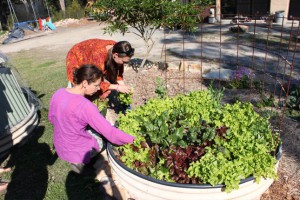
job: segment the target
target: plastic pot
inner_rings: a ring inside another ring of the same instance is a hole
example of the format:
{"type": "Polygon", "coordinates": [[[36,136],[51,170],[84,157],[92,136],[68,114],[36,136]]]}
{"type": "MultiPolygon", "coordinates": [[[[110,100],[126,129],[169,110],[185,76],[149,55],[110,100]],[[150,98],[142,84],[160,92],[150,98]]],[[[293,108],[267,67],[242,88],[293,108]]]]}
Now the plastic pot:
{"type": "Polygon", "coordinates": [[[284,11],[276,11],[275,14],[275,23],[282,24],[284,19],[284,11]]]}

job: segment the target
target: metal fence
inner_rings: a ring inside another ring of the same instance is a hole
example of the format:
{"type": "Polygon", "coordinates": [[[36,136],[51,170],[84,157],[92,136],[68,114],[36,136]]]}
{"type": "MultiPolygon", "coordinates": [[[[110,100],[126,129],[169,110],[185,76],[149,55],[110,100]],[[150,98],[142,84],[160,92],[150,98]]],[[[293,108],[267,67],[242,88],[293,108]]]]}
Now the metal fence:
{"type": "Polygon", "coordinates": [[[257,16],[253,19],[240,16],[227,16],[225,20],[218,22],[215,20],[209,20],[210,23],[200,23],[195,32],[186,32],[184,26],[165,30],[164,39],[164,45],[162,55],[162,62],[168,66],[168,70],[164,71],[165,82],[167,86],[167,92],[170,97],[178,92],[183,93],[196,89],[203,89],[211,85],[217,88],[225,88],[224,93],[224,102],[233,102],[237,100],[245,102],[250,102],[257,107],[259,111],[272,116],[276,118],[276,128],[280,129],[282,118],[289,102],[289,95],[292,89],[300,85],[300,65],[299,67],[300,52],[299,41],[300,37],[298,20],[288,20],[283,17],[277,21],[273,18],[269,18],[265,16],[257,16]],[[179,72],[174,74],[169,71],[179,68],[179,72]]]}

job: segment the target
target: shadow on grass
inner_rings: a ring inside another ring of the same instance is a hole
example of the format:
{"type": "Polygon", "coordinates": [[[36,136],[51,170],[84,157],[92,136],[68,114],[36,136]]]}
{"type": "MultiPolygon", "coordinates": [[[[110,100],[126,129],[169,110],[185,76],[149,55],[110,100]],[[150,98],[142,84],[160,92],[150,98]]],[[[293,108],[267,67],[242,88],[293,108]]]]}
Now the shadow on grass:
{"type": "Polygon", "coordinates": [[[14,146],[11,152],[7,165],[13,168],[13,171],[11,176],[11,180],[8,186],[7,191],[5,195],[5,199],[44,199],[47,190],[48,182],[48,173],[47,166],[52,165],[55,161],[57,157],[52,153],[50,148],[48,144],[38,142],[39,138],[43,135],[45,127],[43,126],[38,126],[31,135],[31,136],[23,141],[18,145],[14,146]],[[26,145],[23,144],[26,142],[26,145]]]}
{"type": "Polygon", "coordinates": [[[120,192],[117,188],[113,187],[110,182],[99,182],[96,178],[97,174],[102,171],[102,175],[104,174],[111,177],[111,171],[109,167],[107,162],[101,154],[100,154],[83,168],[82,174],[78,174],[72,171],[69,172],[66,179],[66,190],[68,199],[77,200],[87,199],[94,200],[121,200],[120,192]],[[95,172],[95,165],[97,169],[95,172]],[[105,183],[105,185],[102,184],[105,183]]]}
{"type": "Polygon", "coordinates": [[[66,190],[68,198],[69,199],[76,200],[87,199],[100,200],[105,199],[105,194],[101,193],[100,188],[100,184],[96,182],[94,173],[90,168],[89,170],[85,170],[85,174],[78,174],[72,171],[69,172],[66,179],[66,190]]]}

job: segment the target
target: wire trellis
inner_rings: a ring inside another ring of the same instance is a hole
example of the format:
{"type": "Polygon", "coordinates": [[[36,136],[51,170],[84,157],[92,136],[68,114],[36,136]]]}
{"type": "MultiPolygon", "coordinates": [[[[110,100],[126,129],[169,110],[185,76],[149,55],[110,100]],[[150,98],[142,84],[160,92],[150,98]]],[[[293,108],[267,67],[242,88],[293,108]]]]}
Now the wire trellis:
{"type": "MultiPolygon", "coordinates": [[[[225,88],[224,93],[224,102],[232,102],[237,100],[245,102],[251,102],[254,106],[258,107],[262,102],[273,99],[272,104],[263,109],[264,112],[275,113],[276,122],[276,129],[281,129],[281,123],[285,113],[287,106],[288,99],[292,84],[299,82],[300,72],[299,60],[300,51],[298,42],[300,37],[299,20],[288,20],[283,17],[282,23],[269,22],[262,19],[262,16],[255,16],[253,20],[241,21],[227,16],[226,19],[210,24],[206,22],[200,22],[196,32],[190,33],[184,30],[184,25],[178,29],[165,29],[162,57],[163,62],[169,66],[168,70],[163,71],[168,95],[171,96],[177,93],[185,93],[197,89],[205,89],[211,84],[217,88],[225,88]],[[234,76],[246,72],[250,74],[247,88],[235,88],[231,86],[234,76]],[[170,66],[177,66],[179,70],[176,76],[170,76],[170,66]],[[172,88],[174,82],[181,87],[172,88]]],[[[200,17],[198,16],[188,16],[191,17],[200,17]]]]}

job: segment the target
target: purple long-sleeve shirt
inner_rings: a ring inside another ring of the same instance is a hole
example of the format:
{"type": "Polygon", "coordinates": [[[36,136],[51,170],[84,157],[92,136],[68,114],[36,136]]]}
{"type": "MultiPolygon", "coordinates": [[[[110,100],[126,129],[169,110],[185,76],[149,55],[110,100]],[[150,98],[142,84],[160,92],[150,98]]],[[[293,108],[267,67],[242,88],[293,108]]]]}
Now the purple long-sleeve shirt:
{"type": "Polygon", "coordinates": [[[50,106],[48,116],[49,121],[53,124],[54,130],[54,134],[53,139],[55,148],[57,153],[60,158],[71,163],[88,163],[90,160],[90,150],[94,149],[99,150],[98,144],[95,138],[86,131],[87,125],[89,125],[96,131],[104,136],[109,141],[115,144],[120,145],[133,142],[134,137],[125,133],[111,125],[99,112],[98,108],[91,102],[83,96],[67,92],[65,88],[61,88],[54,93],[50,102],[50,106]]]}

